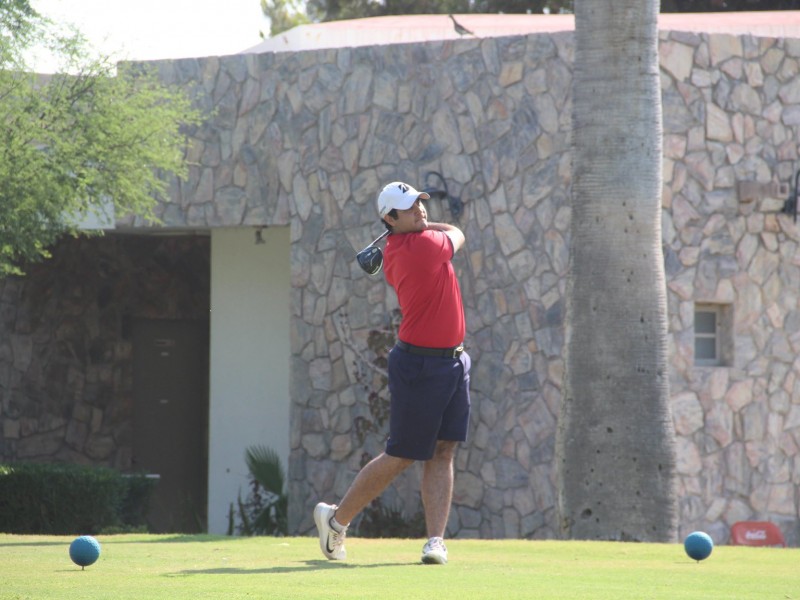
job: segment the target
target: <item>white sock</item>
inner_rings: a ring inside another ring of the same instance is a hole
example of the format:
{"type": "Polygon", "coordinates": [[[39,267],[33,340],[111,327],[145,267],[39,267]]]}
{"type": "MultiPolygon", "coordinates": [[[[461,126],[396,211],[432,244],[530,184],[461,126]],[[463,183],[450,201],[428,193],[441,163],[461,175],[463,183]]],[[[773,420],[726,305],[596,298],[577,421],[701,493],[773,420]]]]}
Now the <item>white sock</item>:
{"type": "Polygon", "coordinates": [[[330,524],[334,530],[340,533],[348,528],[345,526],[339,523],[334,516],[330,520],[330,524]]]}

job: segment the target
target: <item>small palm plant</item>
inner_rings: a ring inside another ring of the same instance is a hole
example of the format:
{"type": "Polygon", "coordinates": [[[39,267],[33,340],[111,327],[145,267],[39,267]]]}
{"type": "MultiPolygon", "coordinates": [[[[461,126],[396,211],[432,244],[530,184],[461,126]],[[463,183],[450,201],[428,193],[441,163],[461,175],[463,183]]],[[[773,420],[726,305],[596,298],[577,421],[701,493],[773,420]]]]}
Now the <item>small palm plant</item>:
{"type": "Polygon", "coordinates": [[[260,445],[247,447],[245,456],[246,463],[250,473],[251,489],[247,502],[238,499],[240,522],[238,529],[241,535],[267,535],[280,536],[288,534],[288,498],[285,488],[285,475],[278,454],[270,448],[260,445]]]}

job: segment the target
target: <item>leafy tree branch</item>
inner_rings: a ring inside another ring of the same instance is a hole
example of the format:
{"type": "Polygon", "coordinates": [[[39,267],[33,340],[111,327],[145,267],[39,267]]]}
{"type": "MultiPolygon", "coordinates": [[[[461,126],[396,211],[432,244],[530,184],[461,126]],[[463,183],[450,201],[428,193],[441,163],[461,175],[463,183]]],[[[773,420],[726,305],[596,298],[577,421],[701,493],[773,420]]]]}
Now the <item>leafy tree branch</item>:
{"type": "Polygon", "coordinates": [[[162,85],[155,72],[144,66],[122,65],[118,68],[108,57],[95,57],[82,34],[68,28],[64,30],[34,11],[26,0],[0,0],[0,199],[0,275],[21,274],[25,263],[48,257],[47,248],[65,234],[78,235],[80,219],[105,204],[113,205],[116,216],[134,214],[155,223],[154,208],[169,186],[168,174],[183,178],[187,170],[185,155],[188,128],[199,124],[201,116],[183,91],[162,85]],[[30,73],[28,55],[36,48],[47,48],[59,58],[59,72],[49,75],[30,73]]]}

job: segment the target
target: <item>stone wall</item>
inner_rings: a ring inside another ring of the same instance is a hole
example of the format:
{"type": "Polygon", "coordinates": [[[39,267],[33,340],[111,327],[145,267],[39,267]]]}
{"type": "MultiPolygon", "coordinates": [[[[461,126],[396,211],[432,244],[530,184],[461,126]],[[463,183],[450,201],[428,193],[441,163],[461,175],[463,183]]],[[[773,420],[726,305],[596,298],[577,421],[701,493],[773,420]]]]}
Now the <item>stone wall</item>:
{"type": "Polygon", "coordinates": [[[132,374],[132,345],[127,325],[131,318],[164,319],[207,319],[209,302],[209,247],[208,238],[152,238],[109,236],[89,239],[65,239],[52,250],[53,259],[28,267],[26,277],[0,279],[0,461],[66,462],[114,467],[124,471],[132,469],[133,425],[132,374]]]}
{"type": "MultiPolygon", "coordinates": [[[[354,261],[355,252],[380,233],[374,202],[377,189],[388,180],[403,179],[422,185],[429,170],[444,173],[451,192],[464,200],[466,211],[460,222],[469,244],[454,260],[462,284],[468,320],[468,348],[473,357],[473,421],[470,441],[459,454],[451,533],[475,537],[556,537],[552,464],[555,424],[560,398],[563,297],[567,259],[569,155],[568,149],[571,35],[555,35],[163,62],[157,64],[163,79],[195,91],[200,105],[218,108],[218,117],[192,134],[199,142],[190,153],[199,164],[161,215],[172,226],[256,225],[248,216],[259,201],[267,225],[289,222],[292,232],[292,407],[290,476],[291,530],[303,533],[313,529],[310,510],[319,499],[335,500],[342,495],[360,466],[382,449],[385,437],[385,389],[380,366],[396,322],[396,299],[381,278],[367,278],[354,261]],[[253,197],[235,179],[235,173],[257,173],[261,197],[253,197]],[[205,190],[247,200],[224,204],[224,215],[205,190]],[[256,156],[258,169],[246,166],[256,156]]],[[[386,502],[412,513],[419,508],[417,472],[411,471],[387,495],[386,502]]],[[[428,207],[435,220],[452,220],[445,203],[428,207]]]]}
{"type": "Polygon", "coordinates": [[[800,543],[798,512],[800,505],[800,362],[796,359],[800,346],[800,262],[798,258],[799,229],[791,217],[776,212],[783,204],[767,197],[747,202],[737,192],[740,181],[781,182],[793,188],[798,159],[800,112],[800,41],[726,36],[699,36],[673,33],[662,38],[665,170],[663,229],[669,290],[673,410],[678,440],[681,531],[704,528],[718,540],[727,540],[729,525],[738,520],[765,518],[779,523],[792,544],[800,543]],[[694,367],[693,314],[695,301],[729,306],[732,311],[732,351],[727,367],[694,367]]]}
{"type": "MultiPolygon", "coordinates": [[[[386,348],[374,340],[391,339],[396,300],[381,279],[364,276],[353,260],[355,251],[380,232],[373,205],[376,192],[387,180],[402,179],[425,186],[428,171],[440,171],[466,207],[459,223],[467,235],[467,247],[454,260],[462,284],[468,320],[468,348],[474,360],[471,440],[459,452],[451,536],[557,538],[552,457],[563,367],[562,323],[569,225],[571,33],[159,63],[164,79],[196,88],[201,101],[221,109],[217,122],[195,135],[201,142],[192,153],[200,165],[166,210],[175,225],[248,224],[256,214],[268,222],[292,224],[292,457],[289,469],[293,531],[309,532],[314,502],[339,498],[360,466],[382,448],[385,400],[381,364],[386,348]]],[[[725,542],[729,525],[740,518],[769,518],[780,522],[789,538],[797,541],[800,423],[798,368],[798,230],[790,218],[773,213],[781,203],[739,202],[738,181],[790,182],[795,168],[800,110],[800,41],[661,32],[665,146],[663,235],[669,283],[673,405],[679,448],[681,534],[700,527],[725,542]],[[734,312],[733,363],[726,367],[700,368],[693,365],[693,317],[695,301],[731,304],[734,312]]],[[[414,471],[388,492],[388,504],[419,506],[414,471]]],[[[434,219],[451,219],[446,205],[430,202],[434,219]]]]}
{"type": "MultiPolygon", "coordinates": [[[[466,208],[459,222],[468,241],[454,261],[464,292],[468,326],[467,347],[473,359],[471,432],[457,459],[456,487],[449,536],[557,538],[553,452],[563,369],[563,314],[569,226],[571,33],[506,38],[156,62],[163,80],[188,88],[202,107],[218,111],[208,123],[192,131],[190,180],[173,186],[173,197],[159,212],[167,225],[182,227],[290,225],[292,246],[290,529],[303,534],[312,530],[311,508],[318,500],[338,500],[363,462],[381,450],[385,434],[385,392],[381,365],[396,322],[396,299],[381,278],[368,278],[354,262],[355,251],[381,233],[374,206],[376,191],[387,181],[402,179],[424,186],[426,172],[440,171],[466,208]]],[[[663,235],[669,287],[672,398],[677,435],[681,533],[704,528],[722,543],[733,520],[765,517],[779,522],[790,541],[797,543],[800,472],[800,364],[794,359],[800,342],[798,230],[791,218],[773,212],[782,204],[766,201],[740,202],[738,181],[791,181],[795,167],[800,119],[800,41],[662,32],[661,48],[665,138],[663,235]],[[694,367],[693,324],[695,302],[724,303],[732,307],[732,363],[725,367],[694,367]]],[[[412,512],[420,505],[414,469],[387,492],[386,502],[412,512]]],[[[433,219],[452,220],[445,203],[430,202],[433,219]]]]}

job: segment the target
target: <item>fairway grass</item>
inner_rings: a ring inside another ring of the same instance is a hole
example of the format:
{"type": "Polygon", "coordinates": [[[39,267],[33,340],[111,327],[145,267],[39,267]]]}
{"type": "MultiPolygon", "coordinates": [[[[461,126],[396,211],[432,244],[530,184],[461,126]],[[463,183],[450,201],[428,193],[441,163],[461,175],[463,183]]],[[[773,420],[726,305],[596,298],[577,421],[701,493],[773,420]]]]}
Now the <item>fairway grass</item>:
{"type": "Polygon", "coordinates": [[[68,549],[73,537],[0,535],[0,600],[136,599],[145,600],[254,599],[258,598],[430,600],[505,599],[680,600],[800,600],[800,550],[717,546],[709,559],[698,563],[685,556],[682,544],[644,544],[601,542],[494,540],[447,540],[450,562],[446,566],[420,564],[421,540],[347,539],[348,561],[332,562],[322,558],[316,538],[236,538],[212,536],[96,535],[103,549],[99,561],[83,571],[69,560],[68,549]]]}

